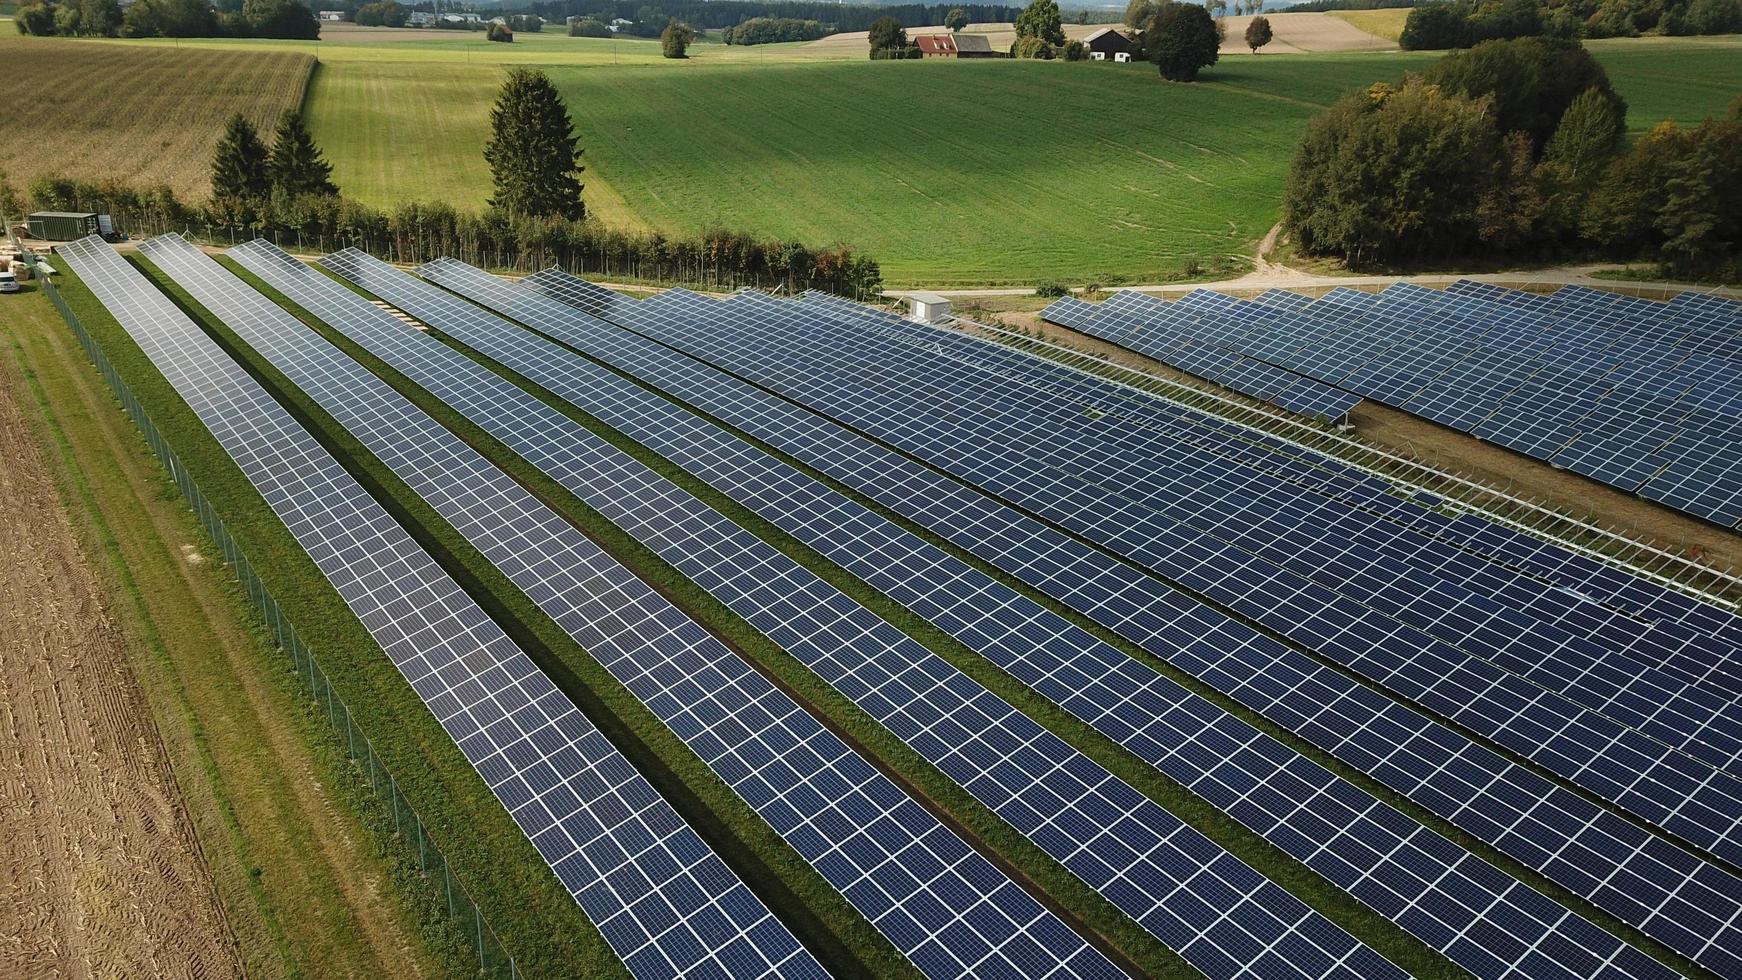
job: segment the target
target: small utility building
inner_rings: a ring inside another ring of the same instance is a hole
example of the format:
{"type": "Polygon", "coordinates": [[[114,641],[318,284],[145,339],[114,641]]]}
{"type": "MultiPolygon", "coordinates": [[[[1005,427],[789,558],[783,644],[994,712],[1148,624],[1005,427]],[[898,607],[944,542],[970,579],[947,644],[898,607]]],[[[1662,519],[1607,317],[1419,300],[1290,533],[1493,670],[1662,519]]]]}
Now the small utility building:
{"type": "Polygon", "coordinates": [[[1133,47],[1132,43],[1126,35],[1109,27],[1100,29],[1084,38],[1083,43],[1089,52],[1091,60],[1102,61],[1128,62],[1131,58],[1133,47]]]}
{"type": "Polygon", "coordinates": [[[30,237],[48,241],[72,241],[100,232],[99,215],[94,213],[52,212],[34,212],[27,216],[26,223],[30,237]]]}

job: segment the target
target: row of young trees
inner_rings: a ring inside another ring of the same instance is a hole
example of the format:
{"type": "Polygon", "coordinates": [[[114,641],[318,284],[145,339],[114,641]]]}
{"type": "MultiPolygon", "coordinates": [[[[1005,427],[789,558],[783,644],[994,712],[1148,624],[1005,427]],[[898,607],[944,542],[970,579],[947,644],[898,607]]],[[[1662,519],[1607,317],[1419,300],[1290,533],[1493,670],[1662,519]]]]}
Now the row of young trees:
{"type": "Polygon", "coordinates": [[[309,40],[319,38],[319,24],[311,8],[297,0],[221,0],[216,7],[207,0],[136,0],[123,9],[115,0],[39,0],[20,7],[13,20],[19,33],[30,35],[149,37],[248,37],[309,40]]]}
{"type": "Polygon", "coordinates": [[[513,216],[502,210],[466,211],[444,203],[403,203],[386,211],[337,196],[270,197],[248,223],[233,223],[210,208],[182,201],[167,187],[141,188],[113,182],[91,183],[46,176],[35,179],[21,197],[0,181],[0,207],[17,214],[26,209],[93,211],[112,214],[119,226],[141,236],[176,231],[221,245],[263,236],[285,247],[326,252],[354,246],[390,261],[419,263],[446,255],[489,267],[529,271],[556,265],[578,274],[727,289],[746,286],[795,290],[814,288],[865,300],[874,297],[882,285],[877,262],[848,247],[815,248],[799,243],[716,229],[688,237],[610,229],[590,220],[570,221],[557,217],[513,216]]]}
{"type": "Polygon", "coordinates": [[[1487,40],[1528,37],[1591,38],[1633,36],[1650,31],[1671,35],[1709,35],[1742,32],[1742,0],[1438,0],[1413,7],[1399,41],[1405,50],[1438,50],[1466,48],[1487,40]]]}
{"type": "MultiPolygon", "coordinates": [[[[201,206],[182,201],[168,187],[138,188],[118,182],[93,183],[41,176],[29,186],[30,205],[40,209],[106,212],[133,233],[154,234],[175,230],[222,242],[262,236],[288,246],[332,250],[353,245],[394,261],[421,262],[445,255],[492,266],[527,269],[556,264],[575,272],[732,288],[743,286],[817,288],[863,299],[875,295],[882,282],[878,263],[848,247],[819,248],[719,229],[688,238],[608,229],[586,218],[578,137],[560,94],[542,72],[512,69],[491,112],[491,137],[485,148],[494,186],[485,212],[466,212],[445,204],[406,203],[386,212],[340,196],[331,169],[298,112],[284,115],[269,149],[245,117],[232,117],[212,159],[212,198],[201,206]]],[[[21,214],[23,202],[0,179],[0,211],[21,214]]]]}
{"type": "Polygon", "coordinates": [[[1577,257],[1654,258],[1669,275],[1738,278],[1742,268],[1742,97],[1723,118],[1709,119],[1691,130],[1664,123],[1629,148],[1624,142],[1626,107],[1599,64],[1576,41],[1532,38],[1488,42],[1435,63],[1427,72],[1347,96],[1309,125],[1292,165],[1284,201],[1284,223],[1308,254],[1338,256],[1356,268],[1473,258],[1537,261],[1577,257]]]}

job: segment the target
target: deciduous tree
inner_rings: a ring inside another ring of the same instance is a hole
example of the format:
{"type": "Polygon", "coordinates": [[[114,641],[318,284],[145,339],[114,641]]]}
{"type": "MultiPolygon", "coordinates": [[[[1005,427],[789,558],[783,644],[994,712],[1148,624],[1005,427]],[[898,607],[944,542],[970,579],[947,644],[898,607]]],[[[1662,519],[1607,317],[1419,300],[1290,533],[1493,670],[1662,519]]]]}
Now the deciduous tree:
{"type": "Polygon", "coordinates": [[[1038,38],[1050,45],[1062,45],[1065,41],[1059,6],[1056,0],[1034,0],[1019,14],[1015,23],[1016,34],[1019,39],[1031,37],[1038,38]]]}
{"type": "Polygon", "coordinates": [[[1477,241],[1478,208],[1488,197],[1502,158],[1502,141],[1493,124],[1490,98],[1471,99],[1410,78],[1400,89],[1385,84],[1341,100],[1310,124],[1292,163],[1284,198],[1284,220],[1308,254],[1337,254],[1356,267],[1466,251],[1477,241]]]}
{"type": "Polygon", "coordinates": [[[944,18],[943,25],[953,32],[959,32],[969,24],[969,15],[963,8],[957,7],[951,9],[944,18]]]}
{"type": "Polygon", "coordinates": [[[512,68],[491,113],[492,136],[483,153],[492,170],[495,191],[488,204],[517,217],[561,217],[575,220],[584,216],[578,142],[571,117],[552,83],[542,71],[512,68]]]}
{"type": "Polygon", "coordinates": [[[1161,75],[1169,81],[1194,82],[1202,68],[1217,63],[1221,37],[1218,25],[1205,8],[1195,3],[1168,3],[1161,8],[1144,32],[1143,40],[1148,58],[1157,65],[1161,75]]]}
{"type": "Polygon", "coordinates": [[[1500,132],[1523,131],[1529,135],[1539,155],[1557,126],[1562,114],[1581,93],[1594,89],[1609,102],[1617,119],[1625,117],[1625,101],[1615,92],[1601,64],[1577,41],[1539,38],[1483,42],[1469,51],[1451,54],[1436,62],[1425,74],[1427,81],[1449,92],[1471,96],[1493,96],[1495,123],[1500,132]]]}
{"type": "Polygon", "coordinates": [[[1272,28],[1267,17],[1261,16],[1255,16],[1248,24],[1244,32],[1244,40],[1255,55],[1261,47],[1268,44],[1273,38],[1272,28]]]}
{"type": "Polygon", "coordinates": [[[905,30],[894,17],[884,16],[873,22],[868,33],[871,60],[896,59],[903,57],[907,46],[907,36],[905,30]]]}

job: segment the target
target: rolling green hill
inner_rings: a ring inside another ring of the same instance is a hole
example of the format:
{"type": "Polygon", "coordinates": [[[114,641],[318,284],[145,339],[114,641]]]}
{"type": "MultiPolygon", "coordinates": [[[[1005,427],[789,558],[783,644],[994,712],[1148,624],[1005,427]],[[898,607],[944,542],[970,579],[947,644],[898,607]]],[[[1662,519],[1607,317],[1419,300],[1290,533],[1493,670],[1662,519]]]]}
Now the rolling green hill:
{"type": "MultiPolygon", "coordinates": [[[[545,65],[567,98],[582,135],[589,207],[608,223],[677,232],[721,225],[826,244],[851,243],[878,257],[890,281],[940,285],[1067,280],[1151,280],[1177,274],[1187,262],[1246,255],[1273,222],[1289,157],[1305,121],[1342,93],[1426,64],[1434,54],[1364,54],[1226,58],[1198,86],[1167,85],[1144,66],[964,62],[881,63],[795,59],[776,53],[766,61],[545,65]]],[[[489,192],[481,151],[492,92],[484,73],[450,65],[349,61],[322,68],[310,96],[317,134],[337,164],[339,181],[350,192],[383,205],[406,195],[478,204],[489,192]]],[[[1638,132],[1667,117],[1689,122],[1721,110],[1742,87],[1742,40],[1641,40],[1593,44],[1632,106],[1630,125],[1638,132]]]]}
{"type": "MultiPolygon", "coordinates": [[[[211,137],[132,135],[124,120],[153,120],[167,103],[161,87],[134,83],[145,63],[176,67],[175,78],[210,79],[187,64],[266,65],[257,55],[312,52],[320,58],[304,103],[345,193],[381,207],[416,198],[478,208],[489,195],[489,175],[481,153],[503,66],[517,64],[546,68],[565,94],[582,136],[589,209],[611,225],[686,233],[716,225],[821,244],[852,244],[879,258],[891,283],[968,284],[1064,279],[1071,282],[1156,280],[1178,274],[1185,265],[1244,257],[1274,222],[1288,161],[1305,121],[1341,94],[1425,65],[1437,55],[1393,53],[1225,57],[1198,85],[1166,85],[1147,66],[994,61],[874,63],[802,44],[739,48],[699,43],[689,61],[664,61],[653,41],[573,39],[553,33],[526,35],[512,45],[488,44],[474,34],[334,29],[322,42],[13,40],[6,49],[127,69],[85,74],[144,96],[151,111],[108,113],[97,87],[64,87],[51,142],[36,123],[0,124],[8,176],[21,187],[32,172],[87,172],[89,162],[119,156],[114,171],[142,183],[166,178],[183,193],[199,198],[215,123],[245,99],[229,85],[177,88],[174,102],[211,137]]],[[[1629,125],[1637,133],[1668,117],[1686,123],[1722,110],[1742,87],[1742,38],[1614,40],[1591,44],[1630,103],[1629,125]]]]}

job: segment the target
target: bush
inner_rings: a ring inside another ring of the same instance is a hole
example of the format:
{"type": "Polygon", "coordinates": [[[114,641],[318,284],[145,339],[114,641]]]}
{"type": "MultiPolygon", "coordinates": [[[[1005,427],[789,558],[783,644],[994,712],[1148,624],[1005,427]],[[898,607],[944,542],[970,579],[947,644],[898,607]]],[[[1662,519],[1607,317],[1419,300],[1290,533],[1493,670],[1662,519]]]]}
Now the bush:
{"type": "Polygon", "coordinates": [[[140,236],[187,229],[223,241],[233,234],[261,236],[326,252],[353,245],[392,261],[426,262],[448,254],[476,264],[529,269],[558,265],[570,271],[729,288],[785,284],[795,290],[814,288],[863,299],[874,296],[882,283],[878,262],[845,246],[817,249],[799,242],[764,239],[716,228],[685,239],[608,228],[590,220],[516,218],[500,210],[460,211],[445,203],[404,203],[387,212],[338,196],[273,197],[263,202],[252,226],[229,229],[225,213],[180,201],[168,187],[138,188],[119,182],[87,182],[41,175],[27,189],[32,209],[105,212],[114,216],[118,226],[140,236]]]}
{"type": "Polygon", "coordinates": [[[687,48],[695,40],[695,32],[687,25],[674,20],[667,24],[660,36],[663,57],[670,59],[687,59],[687,48]]]}
{"type": "Polygon", "coordinates": [[[1046,281],[1037,285],[1034,293],[1037,297],[1048,298],[1056,298],[1065,296],[1070,292],[1069,288],[1062,283],[1054,281],[1046,281]]]}
{"type": "Polygon", "coordinates": [[[1012,45],[1010,52],[1012,57],[1022,59],[1053,60],[1058,52],[1041,37],[1019,37],[1012,45]]]}
{"type": "Polygon", "coordinates": [[[514,39],[513,33],[505,24],[497,23],[491,23],[487,29],[486,40],[493,42],[511,43],[514,39]]]}
{"type": "Polygon", "coordinates": [[[607,24],[593,17],[581,17],[570,22],[567,36],[576,37],[609,38],[614,35],[607,24]]]}
{"type": "Polygon", "coordinates": [[[1063,49],[1063,60],[1073,62],[1088,60],[1089,52],[1085,44],[1079,40],[1070,40],[1063,49]]]}

